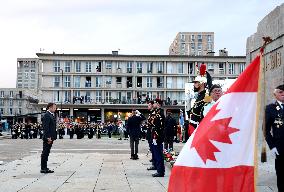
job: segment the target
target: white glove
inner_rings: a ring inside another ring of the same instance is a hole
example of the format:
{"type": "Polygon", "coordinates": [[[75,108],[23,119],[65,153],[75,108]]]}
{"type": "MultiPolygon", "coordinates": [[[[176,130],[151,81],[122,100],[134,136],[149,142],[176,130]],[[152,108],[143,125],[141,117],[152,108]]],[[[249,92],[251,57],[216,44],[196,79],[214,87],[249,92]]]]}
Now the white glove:
{"type": "Polygon", "coordinates": [[[276,158],[276,155],[279,155],[278,151],[276,147],[274,147],[271,151],[275,156],[276,158]]]}
{"type": "Polygon", "coordinates": [[[140,113],[137,109],[136,112],[135,110],[136,114],[140,116],[141,115],[141,111],[140,113]]]}
{"type": "Polygon", "coordinates": [[[157,143],[156,139],[153,139],[153,145],[157,145],[157,143]]]}

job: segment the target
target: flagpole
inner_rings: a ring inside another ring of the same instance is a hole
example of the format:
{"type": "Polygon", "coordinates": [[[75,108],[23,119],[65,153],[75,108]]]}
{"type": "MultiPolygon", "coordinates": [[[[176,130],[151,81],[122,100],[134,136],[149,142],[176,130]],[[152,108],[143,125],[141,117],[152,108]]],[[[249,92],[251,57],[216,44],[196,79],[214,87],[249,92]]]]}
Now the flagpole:
{"type": "Polygon", "coordinates": [[[260,57],[260,64],[258,84],[257,101],[256,123],[255,134],[255,139],[254,158],[254,187],[256,192],[257,190],[257,186],[258,168],[258,140],[259,120],[261,113],[265,114],[263,110],[261,110],[261,98],[262,100],[261,93],[267,94],[263,91],[265,91],[265,77],[264,60],[263,56],[264,52],[264,49],[267,44],[267,43],[271,42],[271,41],[270,37],[263,37],[264,42],[262,47],[261,47],[259,55],[260,57]],[[261,84],[263,78],[264,85],[261,84]]]}

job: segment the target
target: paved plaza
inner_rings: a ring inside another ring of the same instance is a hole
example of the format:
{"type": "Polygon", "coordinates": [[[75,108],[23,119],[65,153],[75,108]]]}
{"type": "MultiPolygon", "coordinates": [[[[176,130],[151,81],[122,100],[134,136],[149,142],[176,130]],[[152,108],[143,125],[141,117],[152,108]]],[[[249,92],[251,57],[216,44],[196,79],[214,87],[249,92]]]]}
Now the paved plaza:
{"type": "MultiPolygon", "coordinates": [[[[30,140],[23,140],[19,139],[15,140],[2,138],[0,141],[0,161],[4,161],[0,168],[0,191],[3,192],[56,192],[89,192],[93,191],[128,192],[158,192],[167,191],[167,187],[170,173],[170,167],[166,165],[166,176],[162,178],[153,178],[151,175],[154,171],[147,171],[146,168],[150,166],[148,153],[147,141],[140,141],[140,149],[139,160],[130,160],[129,140],[124,140],[120,141],[115,138],[110,139],[106,138],[99,139],[83,139],[79,140],[75,139],[71,140],[66,138],[62,140],[56,140],[52,148],[48,164],[49,168],[54,170],[56,173],[48,174],[43,174],[39,173],[40,167],[40,156],[42,148],[42,141],[38,139],[30,140]]],[[[269,162],[264,164],[259,163],[259,174],[258,189],[262,192],[267,192],[276,191],[276,179],[273,159],[269,156],[268,158],[269,162]]],[[[183,143],[174,144],[179,151],[183,147],[183,143]]]]}

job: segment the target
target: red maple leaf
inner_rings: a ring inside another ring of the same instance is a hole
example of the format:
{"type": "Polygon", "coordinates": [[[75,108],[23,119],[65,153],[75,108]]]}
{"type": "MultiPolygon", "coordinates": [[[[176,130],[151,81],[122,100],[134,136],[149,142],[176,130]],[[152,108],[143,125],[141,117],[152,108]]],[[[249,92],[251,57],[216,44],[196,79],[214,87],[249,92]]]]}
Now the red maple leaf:
{"type": "Polygon", "coordinates": [[[195,133],[191,146],[191,148],[195,148],[197,152],[205,164],[206,164],[207,159],[209,159],[213,161],[217,161],[214,154],[216,152],[220,152],[220,151],[210,140],[229,144],[233,144],[229,136],[231,134],[235,132],[239,131],[239,129],[229,127],[229,124],[232,118],[232,117],[220,119],[212,121],[211,121],[216,114],[220,111],[216,109],[217,105],[216,103],[209,112],[201,122],[195,133]]]}

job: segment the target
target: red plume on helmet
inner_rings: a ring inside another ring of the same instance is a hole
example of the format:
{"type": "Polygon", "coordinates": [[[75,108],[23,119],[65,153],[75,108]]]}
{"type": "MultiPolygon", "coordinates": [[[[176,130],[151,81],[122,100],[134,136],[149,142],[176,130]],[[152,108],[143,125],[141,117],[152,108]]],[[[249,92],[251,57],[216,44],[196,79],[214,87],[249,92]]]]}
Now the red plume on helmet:
{"type": "Polygon", "coordinates": [[[200,76],[205,76],[206,72],[206,64],[202,63],[200,66],[200,76]]]}

